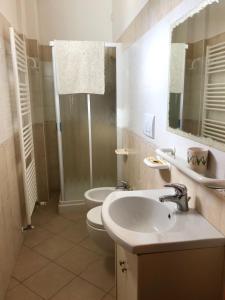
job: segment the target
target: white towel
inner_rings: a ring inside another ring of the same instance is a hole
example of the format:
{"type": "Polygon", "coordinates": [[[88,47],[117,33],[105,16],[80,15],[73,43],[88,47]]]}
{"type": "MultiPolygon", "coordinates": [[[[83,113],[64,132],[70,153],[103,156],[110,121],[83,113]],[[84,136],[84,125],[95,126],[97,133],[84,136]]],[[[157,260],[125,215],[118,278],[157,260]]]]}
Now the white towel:
{"type": "Polygon", "coordinates": [[[172,43],[171,48],[171,52],[170,77],[170,93],[183,93],[184,91],[184,84],[185,68],[186,50],[188,46],[186,44],[182,43],[172,43]]]}
{"type": "Polygon", "coordinates": [[[105,51],[104,42],[71,41],[60,41],[56,40],[58,41],[54,41],[54,52],[56,71],[57,81],[57,85],[58,93],[62,95],[67,94],[85,93],[90,94],[105,94],[105,65],[104,61],[105,57],[105,51]]]}

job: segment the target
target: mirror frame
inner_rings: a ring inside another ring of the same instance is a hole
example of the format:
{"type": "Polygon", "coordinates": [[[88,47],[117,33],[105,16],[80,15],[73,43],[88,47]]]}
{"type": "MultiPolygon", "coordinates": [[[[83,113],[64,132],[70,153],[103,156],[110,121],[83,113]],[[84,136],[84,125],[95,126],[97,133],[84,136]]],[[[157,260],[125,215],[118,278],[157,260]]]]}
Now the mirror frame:
{"type": "Polygon", "coordinates": [[[177,135],[194,141],[198,143],[206,145],[210,147],[215,148],[221,151],[225,152],[225,143],[219,142],[214,140],[210,138],[202,137],[193,135],[192,133],[188,133],[179,129],[175,129],[170,127],[169,124],[169,115],[170,93],[169,88],[170,84],[170,80],[171,74],[170,75],[171,57],[171,47],[172,35],[174,28],[175,28],[182,23],[193,16],[193,15],[197,14],[207,7],[208,6],[214,3],[219,3],[220,0],[204,0],[198,4],[195,8],[188,12],[183,16],[175,21],[171,26],[170,31],[170,48],[169,55],[170,59],[169,66],[169,73],[168,92],[167,113],[167,130],[172,133],[177,135]]]}

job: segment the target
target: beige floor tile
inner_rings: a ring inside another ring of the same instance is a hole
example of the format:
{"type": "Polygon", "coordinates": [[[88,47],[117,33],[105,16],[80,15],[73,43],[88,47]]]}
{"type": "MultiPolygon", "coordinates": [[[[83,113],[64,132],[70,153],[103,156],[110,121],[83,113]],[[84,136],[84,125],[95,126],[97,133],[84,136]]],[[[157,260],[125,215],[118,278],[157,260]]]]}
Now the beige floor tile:
{"type": "Polygon", "coordinates": [[[44,209],[43,207],[41,211],[39,210],[35,211],[32,217],[32,224],[36,226],[39,226],[45,224],[49,222],[54,218],[56,217],[56,213],[51,211],[43,211],[44,209]]]}
{"type": "Polygon", "coordinates": [[[6,300],[41,300],[42,298],[38,296],[22,285],[19,285],[12,290],[7,292],[5,299],[6,300]]]}
{"type": "Polygon", "coordinates": [[[110,292],[110,296],[111,294],[115,299],[116,297],[116,287],[115,286],[110,290],[109,294],[110,292]]]}
{"type": "Polygon", "coordinates": [[[107,292],[108,292],[112,289],[115,284],[114,275],[114,259],[109,259],[105,258],[107,259],[102,259],[88,266],[88,267],[85,271],[81,273],[80,277],[86,280],[107,292]]]}
{"type": "Polygon", "coordinates": [[[80,243],[79,245],[89,250],[101,255],[106,256],[107,254],[106,252],[96,245],[92,239],[88,237],[89,238],[87,238],[80,243]]]}
{"type": "Polygon", "coordinates": [[[40,227],[36,227],[32,230],[29,230],[24,232],[24,245],[25,245],[32,248],[32,247],[36,246],[42,242],[54,236],[53,235],[53,234],[46,230],[40,227]]]}
{"type": "Polygon", "coordinates": [[[38,271],[49,263],[49,260],[48,260],[32,250],[28,248],[23,246],[21,250],[14,269],[13,274],[13,275],[17,280],[22,281],[24,280],[33,274],[38,271]]]}
{"type": "Polygon", "coordinates": [[[42,255],[48,258],[53,260],[64,254],[64,253],[70,249],[74,246],[73,243],[58,236],[56,236],[43,242],[37,246],[33,248],[33,249],[42,255]]]}
{"type": "Polygon", "coordinates": [[[80,242],[86,238],[88,236],[86,224],[83,220],[82,222],[76,223],[73,224],[64,230],[60,235],[61,236],[66,239],[71,241],[76,244],[80,242]]]}
{"type": "Polygon", "coordinates": [[[99,300],[103,298],[104,292],[94,286],[83,280],[79,278],[75,278],[71,283],[63,288],[57,295],[52,298],[52,300],[99,300]]]}
{"type": "Polygon", "coordinates": [[[12,277],[11,277],[8,288],[8,291],[13,289],[14,288],[21,283],[16,279],[12,277]]]}
{"type": "Polygon", "coordinates": [[[78,275],[79,274],[86,269],[89,264],[94,262],[97,260],[99,260],[100,256],[79,246],[76,246],[57,259],[56,262],[60,265],[78,275]]]}
{"type": "Polygon", "coordinates": [[[43,224],[42,227],[53,233],[57,234],[61,232],[69,226],[73,224],[72,221],[66,219],[61,216],[56,216],[56,217],[52,219],[49,223],[43,224]]]}
{"type": "Polygon", "coordinates": [[[117,299],[110,294],[108,294],[105,296],[104,297],[102,300],[115,300],[117,299]]]}
{"type": "Polygon", "coordinates": [[[62,216],[69,220],[76,221],[78,221],[82,219],[86,219],[87,212],[87,208],[85,207],[84,207],[79,210],[80,211],[75,211],[69,212],[62,214],[62,216]]]}
{"type": "Polygon", "coordinates": [[[49,299],[51,297],[55,294],[63,287],[68,283],[74,278],[74,275],[70,272],[60,267],[53,263],[50,263],[47,267],[38,272],[24,282],[24,285],[45,299],[49,299]]]}
{"type": "Polygon", "coordinates": [[[49,201],[48,201],[46,206],[48,207],[46,208],[52,209],[57,212],[58,212],[58,207],[59,195],[54,195],[56,196],[52,195],[54,196],[51,195],[49,201]]]}
{"type": "Polygon", "coordinates": [[[50,199],[47,203],[47,205],[41,205],[35,208],[35,210],[32,216],[32,224],[37,226],[38,225],[43,225],[50,222],[52,220],[56,217],[58,216],[57,200],[56,202],[55,199],[50,199]]]}

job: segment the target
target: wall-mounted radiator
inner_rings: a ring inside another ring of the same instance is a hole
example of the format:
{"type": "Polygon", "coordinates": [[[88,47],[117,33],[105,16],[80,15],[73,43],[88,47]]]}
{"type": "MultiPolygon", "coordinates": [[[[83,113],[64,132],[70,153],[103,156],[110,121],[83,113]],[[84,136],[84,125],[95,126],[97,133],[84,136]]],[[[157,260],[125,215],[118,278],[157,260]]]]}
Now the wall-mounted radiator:
{"type": "Polygon", "coordinates": [[[203,107],[202,124],[202,135],[220,142],[225,142],[225,42],[222,42],[211,46],[207,46],[206,57],[205,80],[205,86],[203,107]]]}
{"type": "Polygon", "coordinates": [[[29,83],[27,61],[26,46],[25,42],[15,31],[11,26],[10,31],[10,37],[12,57],[13,69],[14,74],[15,90],[17,105],[19,127],[20,143],[21,154],[23,173],[23,178],[25,198],[26,211],[27,221],[27,228],[31,228],[31,218],[37,198],[37,192],[36,173],[34,153],[33,135],[32,124],[31,109],[30,96],[29,83]]]}

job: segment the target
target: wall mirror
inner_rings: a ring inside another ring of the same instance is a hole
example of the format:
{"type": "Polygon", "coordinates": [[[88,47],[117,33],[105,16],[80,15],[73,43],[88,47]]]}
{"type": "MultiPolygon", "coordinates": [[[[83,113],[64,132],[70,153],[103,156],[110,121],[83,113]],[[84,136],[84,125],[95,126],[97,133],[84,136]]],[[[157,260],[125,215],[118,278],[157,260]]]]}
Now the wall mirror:
{"type": "Polygon", "coordinates": [[[178,24],[173,27],[171,43],[170,78],[168,121],[170,130],[183,136],[187,136],[199,142],[213,146],[225,151],[225,0],[220,0],[206,6],[197,13],[193,14],[178,24]]]}

